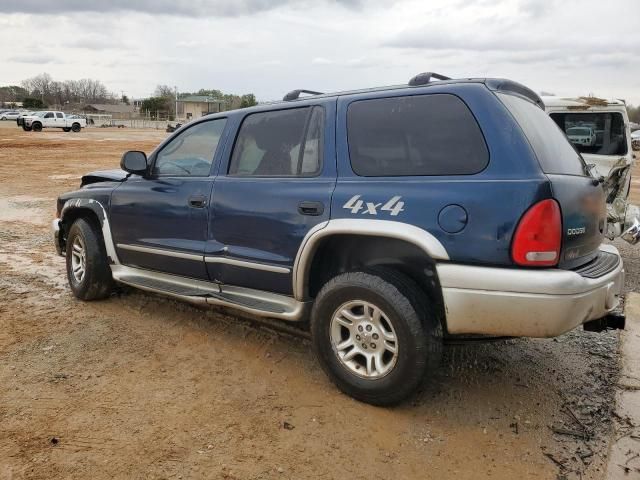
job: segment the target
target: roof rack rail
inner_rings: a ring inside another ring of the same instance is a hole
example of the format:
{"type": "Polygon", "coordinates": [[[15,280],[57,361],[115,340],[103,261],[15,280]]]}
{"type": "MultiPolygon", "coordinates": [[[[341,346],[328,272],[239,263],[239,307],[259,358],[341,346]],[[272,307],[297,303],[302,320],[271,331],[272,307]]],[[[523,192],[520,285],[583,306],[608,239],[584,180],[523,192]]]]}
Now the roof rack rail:
{"type": "Polygon", "coordinates": [[[311,95],[320,95],[324,93],[310,90],[302,89],[297,89],[291,91],[284,96],[283,99],[285,101],[295,100],[299,99],[300,95],[303,93],[311,95]]]}
{"type": "Polygon", "coordinates": [[[434,72],[424,72],[418,74],[409,80],[408,85],[411,86],[418,86],[425,85],[431,83],[432,79],[445,80],[451,80],[451,78],[434,72]]]}

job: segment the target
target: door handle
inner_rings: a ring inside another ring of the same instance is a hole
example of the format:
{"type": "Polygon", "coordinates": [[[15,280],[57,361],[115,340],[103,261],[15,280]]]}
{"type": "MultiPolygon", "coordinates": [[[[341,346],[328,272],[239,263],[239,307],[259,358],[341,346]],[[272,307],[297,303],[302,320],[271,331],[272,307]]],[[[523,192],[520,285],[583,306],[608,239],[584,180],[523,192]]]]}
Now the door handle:
{"type": "Polygon", "coordinates": [[[205,196],[203,195],[194,195],[189,198],[189,206],[193,208],[203,208],[207,205],[207,200],[205,196]]]}
{"type": "Polygon", "coordinates": [[[322,202],[308,201],[304,201],[298,204],[298,210],[301,215],[317,216],[321,215],[324,211],[324,205],[322,202]]]}

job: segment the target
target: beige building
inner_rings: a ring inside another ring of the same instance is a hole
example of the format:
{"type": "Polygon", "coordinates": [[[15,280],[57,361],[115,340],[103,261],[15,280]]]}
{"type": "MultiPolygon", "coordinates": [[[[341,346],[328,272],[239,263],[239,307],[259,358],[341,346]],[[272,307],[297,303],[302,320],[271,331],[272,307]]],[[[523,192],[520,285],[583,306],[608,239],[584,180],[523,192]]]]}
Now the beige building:
{"type": "Polygon", "coordinates": [[[203,116],[209,113],[216,113],[223,110],[225,102],[223,99],[200,95],[193,95],[184,97],[178,99],[176,103],[177,109],[177,119],[180,120],[189,121],[203,116]]]}

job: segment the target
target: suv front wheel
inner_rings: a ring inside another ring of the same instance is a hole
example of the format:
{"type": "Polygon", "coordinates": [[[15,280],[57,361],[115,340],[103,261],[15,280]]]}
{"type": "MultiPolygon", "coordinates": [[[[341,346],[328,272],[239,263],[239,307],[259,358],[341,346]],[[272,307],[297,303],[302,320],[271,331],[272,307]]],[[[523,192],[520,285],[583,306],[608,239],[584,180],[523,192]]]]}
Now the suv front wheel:
{"type": "Polygon", "coordinates": [[[85,219],[81,218],[73,223],[69,230],[66,243],[66,265],[68,281],[74,295],[78,298],[84,300],[91,300],[107,298],[112,291],[113,283],[110,267],[108,263],[105,246],[101,235],[93,225],[85,219]]]}
{"type": "Polygon", "coordinates": [[[410,395],[420,384],[426,371],[439,363],[442,351],[442,328],[437,318],[431,313],[424,294],[411,279],[393,270],[381,269],[377,271],[344,273],[330,280],[321,290],[314,303],[311,322],[311,330],[314,349],[321,365],[333,382],[345,393],[359,400],[376,405],[390,405],[400,402],[410,395]]]}

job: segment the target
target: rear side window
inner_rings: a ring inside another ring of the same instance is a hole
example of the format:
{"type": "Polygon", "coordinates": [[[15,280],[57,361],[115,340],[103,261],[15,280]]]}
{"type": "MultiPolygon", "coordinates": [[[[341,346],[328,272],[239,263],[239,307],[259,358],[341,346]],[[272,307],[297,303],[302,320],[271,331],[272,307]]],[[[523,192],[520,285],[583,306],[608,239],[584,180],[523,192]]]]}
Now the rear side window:
{"type": "Polygon", "coordinates": [[[489,152],[478,124],[466,104],[456,96],[445,94],[432,94],[356,101],[349,106],[347,117],[349,152],[353,171],[359,176],[411,176],[462,175],[478,173],[486,167],[489,160],[489,152]]]}
{"type": "Polygon", "coordinates": [[[542,109],[530,102],[514,95],[498,93],[498,96],[510,111],[524,132],[536,155],[543,171],[548,174],[585,175],[584,165],[579,155],[572,146],[563,132],[556,124],[542,109]]]}
{"type": "Polygon", "coordinates": [[[249,115],[244,120],[237,137],[232,156],[228,174],[236,176],[301,177],[318,175],[321,166],[324,118],[324,109],[320,106],[294,109],[257,113],[249,115]]]}

